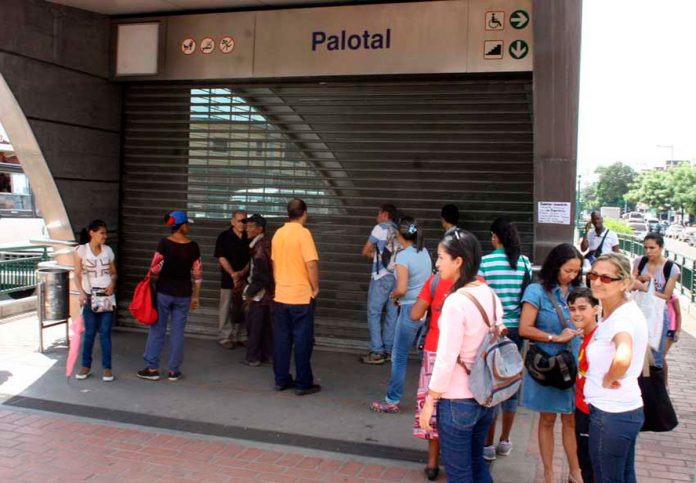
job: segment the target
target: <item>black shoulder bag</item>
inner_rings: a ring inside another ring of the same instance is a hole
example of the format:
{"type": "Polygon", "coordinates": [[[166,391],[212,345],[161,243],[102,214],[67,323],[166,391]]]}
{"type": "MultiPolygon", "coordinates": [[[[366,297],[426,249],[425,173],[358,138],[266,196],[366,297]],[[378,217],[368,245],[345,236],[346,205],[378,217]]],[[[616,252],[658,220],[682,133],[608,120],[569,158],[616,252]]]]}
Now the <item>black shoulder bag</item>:
{"type": "MultiPolygon", "coordinates": [[[[570,349],[570,341],[565,349],[556,355],[552,356],[545,352],[536,344],[530,344],[525,358],[525,366],[531,377],[541,385],[554,387],[560,389],[566,389],[571,388],[575,384],[577,372],[577,365],[574,357],[570,349]]],[[[567,321],[553,294],[547,291],[546,294],[552,303],[555,309],[564,331],[568,326],[567,321]]]]}

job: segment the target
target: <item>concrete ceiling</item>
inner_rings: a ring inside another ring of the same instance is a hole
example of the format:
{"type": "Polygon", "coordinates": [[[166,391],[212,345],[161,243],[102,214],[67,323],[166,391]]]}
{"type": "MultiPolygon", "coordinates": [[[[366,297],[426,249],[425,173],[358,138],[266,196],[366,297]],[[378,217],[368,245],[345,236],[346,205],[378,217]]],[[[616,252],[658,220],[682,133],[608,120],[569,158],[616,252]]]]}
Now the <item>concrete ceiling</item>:
{"type": "Polygon", "coordinates": [[[222,9],[258,8],[269,7],[284,7],[305,5],[310,6],[318,4],[345,4],[347,0],[46,0],[50,2],[107,15],[118,15],[164,13],[182,11],[222,9]]]}

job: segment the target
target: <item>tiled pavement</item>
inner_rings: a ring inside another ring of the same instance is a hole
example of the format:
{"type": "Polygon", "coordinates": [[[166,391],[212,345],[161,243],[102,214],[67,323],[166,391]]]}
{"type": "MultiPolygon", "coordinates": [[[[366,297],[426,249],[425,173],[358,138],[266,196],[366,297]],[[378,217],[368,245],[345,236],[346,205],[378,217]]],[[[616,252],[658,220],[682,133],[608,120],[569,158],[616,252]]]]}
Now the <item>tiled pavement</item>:
{"type": "Polygon", "coordinates": [[[119,424],[90,422],[83,419],[32,411],[0,408],[0,481],[49,483],[78,481],[101,482],[192,482],[311,482],[377,482],[384,481],[419,482],[424,480],[419,464],[397,462],[387,462],[334,454],[274,447],[220,438],[195,436],[183,433],[156,431],[119,424]]]}

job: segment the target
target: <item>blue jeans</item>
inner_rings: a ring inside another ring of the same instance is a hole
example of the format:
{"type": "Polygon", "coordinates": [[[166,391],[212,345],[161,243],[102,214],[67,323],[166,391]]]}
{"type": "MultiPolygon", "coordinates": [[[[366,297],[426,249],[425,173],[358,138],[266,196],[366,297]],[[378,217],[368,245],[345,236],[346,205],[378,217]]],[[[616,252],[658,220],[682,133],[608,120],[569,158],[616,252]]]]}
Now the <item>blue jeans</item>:
{"type": "Polygon", "coordinates": [[[596,482],[601,483],[607,482],[636,483],[635,463],[635,447],[637,438],[644,421],[644,413],[642,407],[635,410],[619,413],[611,413],[602,411],[590,405],[589,440],[590,456],[596,482]]]}
{"type": "Polygon", "coordinates": [[[94,313],[91,308],[91,297],[88,296],[86,304],[83,309],[83,317],[85,329],[82,350],[82,366],[90,369],[92,362],[92,355],[93,347],[97,332],[99,333],[102,357],[102,365],[103,369],[111,369],[111,354],[112,350],[111,337],[111,330],[113,323],[113,312],[108,312],[94,313]]]}
{"type": "Polygon", "coordinates": [[[367,317],[370,336],[370,351],[378,353],[391,352],[393,344],[395,327],[397,318],[398,310],[397,306],[392,303],[390,299],[390,294],[395,287],[396,281],[394,275],[388,274],[377,280],[371,279],[368,291],[368,310],[367,317]],[[383,309],[385,312],[384,327],[382,331],[381,321],[383,309]]]}
{"type": "Polygon", "coordinates": [[[399,314],[397,319],[393,350],[392,351],[392,363],[390,380],[385,401],[391,404],[395,404],[399,403],[404,391],[404,385],[407,369],[409,351],[414,345],[418,333],[423,323],[422,321],[413,321],[410,316],[411,307],[415,304],[402,304],[399,309],[399,314]]]}
{"type": "Polygon", "coordinates": [[[295,383],[297,389],[306,389],[311,387],[314,383],[311,365],[311,358],[314,342],[314,302],[307,304],[294,305],[279,303],[275,304],[273,315],[273,363],[276,385],[281,386],[289,385],[293,380],[289,372],[290,368],[290,362],[294,347],[294,353],[296,374],[295,383]]]}
{"type": "Polygon", "coordinates": [[[492,482],[489,470],[483,458],[483,449],[486,436],[494,414],[494,409],[481,406],[473,399],[460,399],[456,400],[440,399],[438,403],[437,412],[438,429],[441,454],[449,482],[458,483],[488,483],[492,482]]]}
{"type": "Polygon", "coordinates": [[[171,314],[170,350],[167,368],[171,371],[178,371],[183,361],[184,337],[184,330],[191,303],[191,297],[177,297],[157,292],[157,299],[158,321],[149,328],[145,352],[143,357],[149,369],[159,369],[161,351],[165,340],[168,321],[171,314]]]}
{"type": "Polygon", "coordinates": [[[666,340],[669,327],[669,319],[667,309],[665,309],[663,321],[663,324],[660,341],[659,348],[658,350],[651,349],[654,359],[654,366],[661,368],[664,366],[664,348],[666,340]]]}

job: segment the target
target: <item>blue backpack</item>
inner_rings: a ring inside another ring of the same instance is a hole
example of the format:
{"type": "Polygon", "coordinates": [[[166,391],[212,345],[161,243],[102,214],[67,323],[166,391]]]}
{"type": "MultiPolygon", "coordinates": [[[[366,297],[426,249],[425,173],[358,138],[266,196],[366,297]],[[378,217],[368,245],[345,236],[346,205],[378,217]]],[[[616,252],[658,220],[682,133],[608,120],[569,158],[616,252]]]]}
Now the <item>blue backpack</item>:
{"type": "Polygon", "coordinates": [[[476,298],[468,291],[461,289],[457,291],[472,301],[479,311],[484,321],[489,328],[477,352],[474,363],[469,367],[458,357],[458,362],[464,369],[469,377],[469,388],[477,402],[484,407],[493,407],[508,399],[518,391],[521,384],[523,367],[523,361],[515,343],[507,337],[499,332],[497,323],[496,302],[496,296],[491,288],[491,293],[493,300],[493,325],[490,321],[488,315],[476,298]]]}

